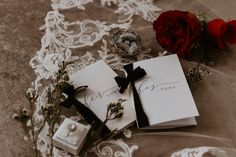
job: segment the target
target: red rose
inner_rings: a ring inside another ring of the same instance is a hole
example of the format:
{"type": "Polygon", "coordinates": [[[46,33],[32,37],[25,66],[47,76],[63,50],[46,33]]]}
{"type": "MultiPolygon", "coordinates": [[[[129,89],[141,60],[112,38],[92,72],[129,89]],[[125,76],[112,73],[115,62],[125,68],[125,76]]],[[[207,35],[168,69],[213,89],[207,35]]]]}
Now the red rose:
{"type": "Polygon", "coordinates": [[[201,30],[201,26],[200,22],[196,17],[195,15],[189,12],[179,11],[175,10],[177,11],[168,11],[164,12],[154,21],[153,26],[153,27],[156,32],[156,38],[158,42],[165,50],[176,53],[180,56],[182,56],[190,52],[194,45],[200,35],[201,30]]]}
{"type": "Polygon", "coordinates": [[[226,22],[221,19],[215,19],[211,21],[207,24],[207,35],[208,41],[214,45],[215,46],[220,48],[224,48],[229,44],[235,44],[236,42],[236,20],[231,20],[233,21],[226,22]]]}
{"type": "Polygon", "coordinates": [[[232,21],[227,22],[225,26],[224,33],[224,38],[227,43],[232,44],[236,44],[236,20],[232,20],[232,21]]]}

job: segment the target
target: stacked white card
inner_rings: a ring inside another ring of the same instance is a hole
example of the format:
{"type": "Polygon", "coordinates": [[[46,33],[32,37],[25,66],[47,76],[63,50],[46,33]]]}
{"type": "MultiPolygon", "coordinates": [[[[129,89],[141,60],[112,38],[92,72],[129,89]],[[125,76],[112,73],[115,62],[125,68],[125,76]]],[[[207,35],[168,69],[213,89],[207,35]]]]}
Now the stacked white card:
{"type": "MultiPolygon", "coordinates": [[[[181,66],[177,56],[175,55],[171,55],[167,56],[159,57],[137,62],[134,63],[134,68],[139,66],[146,71],[147,75],[139,80],[135,81],[135,85],[141,100],[143,108],[149,120],[150,126],[143,128],[144,129],[153,129],[170,128],[197,125],[195,118],[198,114],[198,112],[181,66]]],[[[72,75],[71,80],[75,87],[86,85],[88,85],[87,91],[78,95],[77,99],[88,107],[103,121],[105,119],[108,103],[115,102],[119,99],[125,99],[124,106],[124,116],[120,119],[114,120],[107,123],[108,128],[112,130],[115,129],[122,129],[135,121],[136,117],[133,101],[132,90],[127,89],[123,94],[119,94],[119,88],[113,78],[118,75],[103,61],[99,61],[93,64],[92,64],[72,75]]]]}

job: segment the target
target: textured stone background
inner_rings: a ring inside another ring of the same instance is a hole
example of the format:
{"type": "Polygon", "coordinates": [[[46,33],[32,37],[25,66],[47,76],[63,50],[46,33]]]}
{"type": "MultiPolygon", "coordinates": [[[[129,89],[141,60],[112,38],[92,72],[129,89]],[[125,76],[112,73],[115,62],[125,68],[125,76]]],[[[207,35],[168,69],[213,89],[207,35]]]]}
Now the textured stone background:
{"type": "MultiPolygon", "coordinates": [[[[24,132],[19,122],[14,121],[10,116],[21,107],[26,106],[27,102],[24,96],[24,94],[30,83],[35,77],[28,63],[30,59],[40,47],[40,40],[42,35],[38,28],[44,24],[44,18],[46,14],[50,9],[50,0],[0,0],[0,157],[32,157],[32,148],[30,142],[23,141],[24,132]]],[[[227,19],[230,18],[236,18],[236,1],[230,0],[197,0],[209,8],[220,17],[227,19]]],[[[201,126],[199,131],[200,133],[205,131],[201,126]]],[[[222,137],[226,134],[222,132],[222,137]]],[[[210,88],[208,92],[212,92],[210,88]]],[[[232,116],[230,121],[233,121],[232,116]]],[[[233,132],[236,130],[230,130],[233,132]]],[[[231,135],[225,136],[230,137],[231,135]]],[[[208,132],[211,133],[212,130],[208,132]]]]}
{"type": "Polygon", "coordinates": [[[32,157],[32,148],[29,142],[23,141],[24,132],[19,122],[15,121],[11,118],[11,115],[20,108],[27,105],[27,101],[23,95],[29,86],[30,82],[34,80],[34,74],[28,63],[30,59],[40,47],[41,32],[38,30],[40,26],[44,24],[44,18],[46,14],[50,9],[50,1],[46,0],[1,0],[0,3],[0,127],[0,157],[32,157]]]}

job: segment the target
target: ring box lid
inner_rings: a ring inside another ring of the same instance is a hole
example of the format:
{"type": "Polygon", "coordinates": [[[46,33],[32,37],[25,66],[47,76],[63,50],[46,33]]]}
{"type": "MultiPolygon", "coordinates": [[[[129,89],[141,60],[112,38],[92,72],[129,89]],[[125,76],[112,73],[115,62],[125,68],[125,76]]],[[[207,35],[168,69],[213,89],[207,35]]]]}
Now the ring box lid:
{"type": "Polygon", "coordinates": [[[65,118],[63,122],[56,132],[53,137],[54,144],[58,147],[64,149],[69,152],[73,154],[76,154],[73,152],[77,152],[78,153],[82,147],[86,139],[86,135],[87,135],[91,126],[89,125],[85,125],[67,118],[65,118]],[[76,129],[72,131],[69,131],[68,126],[68,125],[72,125],[71,124],[76,126],[76,129]],[[74,151],[69,151],[72,150],[74,151]]]}

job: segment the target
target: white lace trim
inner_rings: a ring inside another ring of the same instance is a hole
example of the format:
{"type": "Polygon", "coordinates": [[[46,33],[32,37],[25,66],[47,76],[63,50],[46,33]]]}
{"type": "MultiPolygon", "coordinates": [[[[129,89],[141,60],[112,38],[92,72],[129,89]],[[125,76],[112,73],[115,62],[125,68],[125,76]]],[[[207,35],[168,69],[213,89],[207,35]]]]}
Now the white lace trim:
{"type": "Polygon", "coordinates": [[[203,157],[204,154],[209,153],[212,155],[214,155],[216,157],[229,157],[225,151],[215,147],[197,147],[195,148],[186,148],[182,150],[175,152],[170,156],[173,157],[203,157]]]}
{"type": "MultiPolygon", "coordinates": [[[[75,71],[84,67],[94,62],[96,60],[92,56],[92,52],[86,52],[82,57],[72,56],[70,48],[79,48],[87,46],[92,46],[98,41],[102,39],[105,35],[109,35],[109,31],[114,28],[128,29],[131,25],[129,23],[119,24],[114,24],[108,25],[104,22],[88,20],[81,21],[77,21],[72,23],[69,23],[64,20],[64,16],[57,11],[52,11],[47,14],[45,21],[45,25],[40,28],[40,30],[45,30],[45,34],[42,38],[41,43],[41,47],[42,47],[30,61],[30,65],[34,70],[37,75],[38,80],[45,79],[53,78],[58,69],[57,64],[63,61],[76,61],[76,66],[70,67],[70,71],[75,71]],[[79,32],[69,31],[68,28],[72,26],[81,30],[79,32]]],[[[103,55],[107,55],[107,52],[102,54],[102,51],[99,52],[103,58],[108,58],[103,55]]],[[[116,57],[117,63],[119,58],[116,57]]]]}
{"type": "MultiPolygon", "coordinates": [[[[115,3],[118,7],[118,11],[114,11],[119,14],[124,14],[125,19],[118,21],[122,24],[107,24],[106,22],[96,21],[91,20],[87,19],[82,21],[69,22],[65,21],[64,16],[58,12],[58,9],[64,10],[65,9],[69,9],[75,7],[79,9],[85,10],[85,5],[89,3],[93,2],[93,0],[53,0],[51,5],[54,10],[49,12],[48,13],[45,19],[45,24],[39,29],[45,31],[45,34],[42,38],[41,43],[41,48],[31,60],[30,63],[31,66],[34,70],[37,76],[37,86],[41,86],[39,80],[53,78],[58,69],[57,64],[64,60],[68,61],[69,60],[77,61],[77,64],[70,68],[69,72],[72,72],[82,68],[89,64],[93,63],[95,60],[92,56],[92,52],[86,52],[86,54],[80,58],[76,56],[72,56],[70,48],[81,48],[87,46],[93,46],[97,42],[101,40],[106,35],[110,35],[109,31],[115,28],[125,29],[129,29],[132,21],[133,15],[137,15],[141,16],[148,21],[154,21],[157,11],[161,10],[153,5],[153,0],[101,0],[101,5],[105,6],[109,6],[115,3]]],[[[104,45],[98,52],[101,58],[105,60],[107,63],[111,64],[112,68],[118,69],[126,63],[128,62],[124,60],[121,61],[119,56],[112,54],[108,54],[108,49],[105,50],[104,47],[106,47],[106,43],[103,41],[104,45]]]]}
{"type": "Polygon", "coordinates": [[[94,1],[92,0],[52,0],[52,2],[51,6],[54,10],[59,9],[63,10],[64,9],[68,9],[72,8],[77,7],[78,9],[85,10],[84,4],[85,5],[89,3],[94,1]]]}
{"type": "Polygon", "coordinates": [[[114,12],[117,13],[124,17],[125,18],[120,19],[119,22],[124,23],[122,22],[132,21],[134,15],[136,15],[140,16],[144,19],[150,22],[152,22],[156,19],[157,15],[156,13],[159,11],[161,11],[161,9],[153,5],[153,0],[118,0],[114,2],[116,2],[118,6],[118,9],[114,12]]]}
{"type": "Polygon", "coordinates": [[[138,147],[137,145],[133,145],[130,147],[125,143],[121,140],[112,140],[108,141],[105,141],[99,144],[90,151],[95,152],[98,157],[114,157],[112,156],[119,157],[132,157],[133,152],[138,149],[138,147]],[[113,149],[114,148],[116,149],[113,149]]]}
{"type": "Polygon", "coordinates": [[[130,25],[130,23],[117,24],[113,24],[109,25],[104,22],[99,21],[95,21],[87,19],[82,21],[77,21],[70,23],[66,21],[65,22],[64,15],[61,14],[56,10],[52,11],[50,11],[47,15],[45,19],[45,25],[41,27],[41,30],[46,30],[45,37],[47,39],[44,44],[49,45],[51,41],[58,45],[68,48],[79,48],[87,46],[92,46],[98,41],[102,39],[105,35],[109,35],[109,31],[115,28],[125,29],[129,29],[130,25]]]}
{"type": "MultiPolygon", "coordinates": [[[[118,9],[115,11],[114,12],[120,15],[121,19],[120,18],[119,22],[122,23],[129,21],[133,21],[133,16],[136,15],[140,16],[144,19],[150,22],[152,22],[156,19],[158,10],[159,11],[161,11],[161,9],[153,5],[153,0],[100,0],[101,5],[110,7],[112,4],[117,5],[118,9]]],[[[51,5],[53,9],[59,9],[63,10],[64,9],[68,9],[72,8],[77,7],[78,9],[85,10],[84,4],[85,5],[89,3],[94,1],[92,0],[52,0],[52,5],[51,5]]]]}

